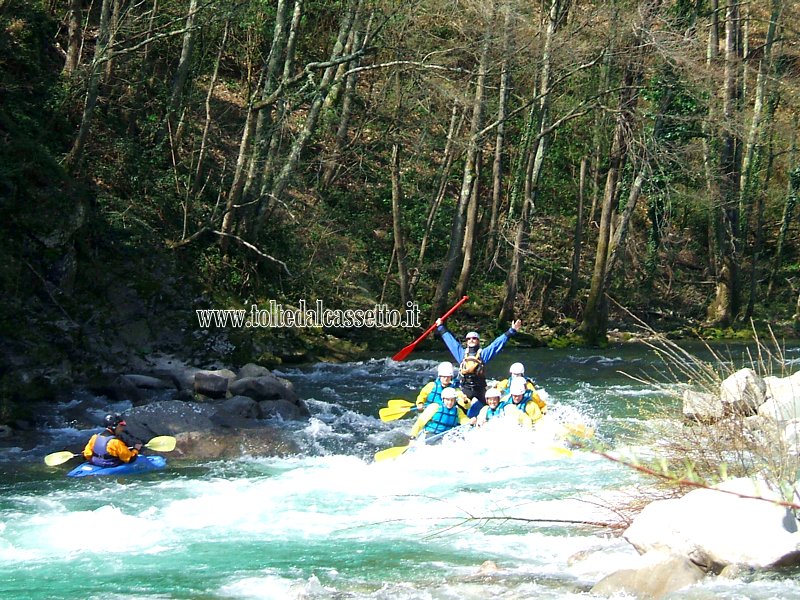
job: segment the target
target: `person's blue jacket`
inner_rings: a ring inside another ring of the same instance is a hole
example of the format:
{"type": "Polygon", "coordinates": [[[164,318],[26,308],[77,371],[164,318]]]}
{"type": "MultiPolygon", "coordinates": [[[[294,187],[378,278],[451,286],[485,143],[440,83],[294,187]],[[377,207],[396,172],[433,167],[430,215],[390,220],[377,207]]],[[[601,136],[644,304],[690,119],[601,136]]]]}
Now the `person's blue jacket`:
{"type": "MultiPolygon", "coordinates": [[[[490,344],[484,348],[481,348],[480,357],[484,365],[488,364],[490,360],[500,352],[508,340],[518,332],[512,327],[498,337],[490,344]]],[[[437,331],[441,336],[447,347],[457,364],[461,364],[464,359],[465,349],[443,323],[437,327],[437,331]]]]}

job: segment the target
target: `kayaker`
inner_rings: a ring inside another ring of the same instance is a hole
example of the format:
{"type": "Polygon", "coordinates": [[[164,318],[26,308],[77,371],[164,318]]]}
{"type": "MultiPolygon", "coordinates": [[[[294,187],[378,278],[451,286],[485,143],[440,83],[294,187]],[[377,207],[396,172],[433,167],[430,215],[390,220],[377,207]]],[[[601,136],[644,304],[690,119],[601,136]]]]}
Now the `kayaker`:
{"type": "Polygon", "coordinates": [[[458,393],[454,387],[446,387],[441,394],[441,403],[434,402],[428,405],[418,417],[411,430],[410,437],[414,440],[423,430],[428,434],[432,435],[445,432],[462,424],[474,424],[475,419],[470,419],[456,402],[458,393]]]}
{"type": "Polygon", "coordinates": [[[508,340],[521,329],[522,321],[518,319],[513,322],[508,330],[499,336],[485,348],[481,348],[479,334],[475,331],[468,332],[465,339],[466,347],[462,346],[444,324],[441,319],[436,319],[437,331],[441,336],[451,354],[459,365],[459,372],[462,392],[473,401],[467,413],[471,417],[476,416],[485,405],[484,396],[487,387],[485,370],[487,365],[503,348],[508,340]]]}
{"type": "MultiPolygon", "coordinates": [[[[442,391],[447,388],[454,387],[454,379],[455,371],[453,365],[449,362],[441,362],[437,368],[437,378],[423,386],[418,395],[416,401],[417,410],[421,412],[431,403],[442,403],[442,391]]],[[[469,400],[459,389],[457,397],[457,403],[466,411],[469,406],[469,400]]]]}
{"type": "Polygon", "coordinates": [[[87,461],[95,465],[103,467],[112,467],[135,461],[143,444],[137,442],[131,450],[120,437],[126,425],[122,416],[114,412],[104,417],[104,430],[92,436],[86,445],[83,454],[87,461]]]}
{"type": "Polygon", "coordinates": [[[501,409],[504,414],[512,414],[518,418],[520,424],[531,427],[542,418],[542,412],[534,401],[524,399],[526,390],[525,384],[522,380],[518,379],[511,382],[509,389],[509,393],[501,402],[501,409]]]}
{"type": "Polygon", "coordinates": [[[542,413],[545,414],[547,410],[546,402],[537,391],[533,379],[525,377],[525,370],[524,365],[520,362],[516,362],[511,365],[509,369],[509,378],[500,381],[496,386],[500,391],[502,396],[507,394],[509,386],[511,382],[518,379],[524,381],[526,390],[524,399],[534,401],[537,405],[542,413]]]}
{"type": "Polygon", "coordinates": [[[483,407],[477,417],[476,425],[481,426],[488,421],[502,414],[503,410],[500,405],[501,394],[500,390],[495,387],[489,387],[485,393],[485,398],[486,406],[483,407]]]}

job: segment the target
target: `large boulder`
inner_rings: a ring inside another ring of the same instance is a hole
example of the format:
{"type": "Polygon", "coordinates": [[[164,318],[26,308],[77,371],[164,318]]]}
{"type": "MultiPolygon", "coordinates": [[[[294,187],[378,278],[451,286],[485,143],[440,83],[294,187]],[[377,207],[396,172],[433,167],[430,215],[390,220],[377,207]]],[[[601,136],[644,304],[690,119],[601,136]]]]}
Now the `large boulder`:
{"type": "Polygon", "coordinates": [[[789,421],[800,418],[800,370],[791,376],[781,378],[772,376],[764,378],[766,389],[766,401],[758,408],[758,414],[779,421],[789,421]]]}
{"type": "Polygon", "coordinates": [[[136,407],[126,413],[127,430],[129,434],[140,439],[149,439],[156,436],[165,435],[175,435],[179,433],[190,431],[197,431],[201,432],[213,430],[215,426],[211,419],[215,411],[211,405],[173,400],[152,403],[144,406],[136,407]]]}
{"type": "Polygon", "coordinates": [[[176,387],[174,381],[148,375],[136,374],[123,374],[122,378],[134,385],[137,388],[148,390],[154,390],[175,389],[176,387]]]}
{"type": "Polygon", "coordinates": [[[689,422],[697,422],[705,424],[709,424],[714,423],[722,419],[724,415],[724,407],[719,396],[714,394],[687,389],[683,393],[683,415],[685,420],[689,422]]]}
{"type": "Polygon", "coordinates": [[[764,480],[740,478],[726,481],[711,489],[696,489],[679,499],[655,501],[645,507],[625,532],[624,537],[641,553],[657,550],[685,556],[702,568],[718,573],[727,565],[738,564],[761,568],[781,564],[800,564],[800,535],[797,521],[791,511],[775,502],[783,499],[764,480]]]}
{"type": "Polygon", "coordinates": [[[766,401],[766,383],[754,370],[747,368],[735,372],[723,381],[720,386],[720,399],[725,409],[725,413],[731,415],[749,416],[757,414],[758,408],[766,401]]]}
{"type": "Polygon", "coordinates": [[[298,397],[290,382],[289,382],[270,373],[256,377],[247,377],[236,380],[230,383],[229,388],[231,394],[247,396],[257,401],[284,399],[291,402],[296,402],[298,397]]]}
{"type": "Polygon", "coordinates": [[[229,387],[229,382],[233,380],[235,376],[231,371],[225,372],[199,371],[195,373],[193,389],[195,393],[208,397],[213,398],[225,398],[229,387]]]}
{"type": "Polygon", "coordinates": [[[291,438],[291,434],[247,416],[256,414],[260,407],[250,398],[232,398],[226,401],[211,403],[184,402],[172,400],[157,402],[141,407],[137,407],[126,413],[127,431],[130,436],[139,440],[148,440],[156,436],[169,435],[176,437],[177,446],[171,457],[199,460],[236,457],[246,453],[256,455],[274,455],[297,452],[297,446],[291,438]]]}
{"type": "Polygon", "coordinates": [[[243,455],[260,456],[283,456],[300,452],[299,446],[283,432],[277,428],[262,428],[260,429],[244,429],[232,431],[190,432],[181,433],[175,436],[177,443],[175,451],[169,454],[173,458],[178,458],[196,460],[208,460],[236,458],[243,455]]]}
{"type": "Polygon", "coordinates": [[[260,409],[261,413],[264,418],[278,418],[282,420],[302,420],[310,418],[310,412],[303,400],[296,403],[281,399],[276,400],[267,400],[259,402],[260,409]]]}
{"type": "Polygon", "coordinates": [[[614,596],[624,594],[645,600],[657,600],[671,593],[701,581],[705,575],[704,571],[685,557],[656,551],[643,554],[635,567],[617,571],[605,577],[592,587],[591,593],[604,596],[614,596]]]}

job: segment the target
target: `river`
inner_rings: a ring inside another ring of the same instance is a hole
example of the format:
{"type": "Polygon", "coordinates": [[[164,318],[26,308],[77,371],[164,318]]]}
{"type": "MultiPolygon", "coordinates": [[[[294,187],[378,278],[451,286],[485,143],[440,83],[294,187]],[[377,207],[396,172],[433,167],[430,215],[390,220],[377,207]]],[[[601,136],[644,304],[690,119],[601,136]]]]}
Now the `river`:
{"type": "MultiPolygon", "coordinates": [[[[565,522],[610,520],[609,506],[620,504],[646,481],[631,470],[585,451],[565,452],[552,427],[533,434],[504,425],[469,434],[386,461],[373,462],[375,451],[405,443],[410,418],[382,424],[377,413],[390,397],[413,400],[418,389],[431,378],[444,353],[416,354],[400,364],[381,358],[345,364],[319,364],[275,370],[292,381],[313,412],[310,422],[285,425],[295,429],[303,453],[285,458],[254,458],[186,464],[169,463],[167,471],[123,479],[65,479],[66,467],[44,467],[41,457],[91,433],[75,431],[68,423],[54,423],[47,442],[34,449],[4,448],[0,457],[0,599],[355,599],[397,600],[590,598],[589,589],[600,577],[629,563],[636,551],[609,529],[565,522]],[[484,561],[494,561],[497,571],[479,571],[484,561]]],[[[601,441],[614,450],[635,444],[652,419],[678,418],[681,406],[653,385],[638,382],[621,373],[652,376],[661,364],[644,346],[627,345],[603,350],[508,349],[490,364],[490,375],[503,376],[512,362],[520,361],[549,396],[549,421],[594,426],[601,441]]],[[[708,579],[671,597],[685,599],[800,599],[800,584],[788,573],[765,573],[743,580],[708,579]]],[[[800,354],[788,352],[792,363],[800,354]]]]}

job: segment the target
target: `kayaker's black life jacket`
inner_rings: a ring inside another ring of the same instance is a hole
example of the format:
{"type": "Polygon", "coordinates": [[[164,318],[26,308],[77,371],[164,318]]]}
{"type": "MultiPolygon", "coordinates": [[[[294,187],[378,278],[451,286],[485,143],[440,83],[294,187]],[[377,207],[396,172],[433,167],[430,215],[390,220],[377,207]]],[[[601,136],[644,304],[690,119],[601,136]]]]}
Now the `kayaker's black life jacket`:
{"type": "Polygon", "coordinates": [[[461,380],[461,386],[467,396],[471,398],[476,397],[482,400],[486,386],[485,369],[485,365],[481,356],[481,350],[479,347],[474,353],[470,353],[469,349],[466,350],[459,368],[459,372],[461,380]]]}
{"type": "Polygon", "coordinates": [[[103,467],[114,467],[124,463],[122,460],[115,456],[108,454],[107,450],[107,446],[110,441],[115,438],[114,434],[105,429],[103,432],[99,433],[95,440],[92,450],[93,454],[89,462],[95,465],[103,467]]]}

